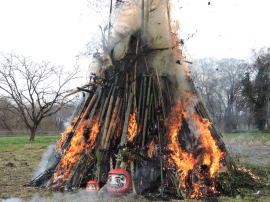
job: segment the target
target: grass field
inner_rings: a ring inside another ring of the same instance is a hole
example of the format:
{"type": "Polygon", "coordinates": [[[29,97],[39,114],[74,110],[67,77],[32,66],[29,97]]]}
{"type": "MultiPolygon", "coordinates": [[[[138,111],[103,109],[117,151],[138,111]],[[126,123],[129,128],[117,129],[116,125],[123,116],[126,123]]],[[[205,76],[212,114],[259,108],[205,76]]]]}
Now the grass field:
{"type": "Polygon", "coordinates": [[[26,187],[22,186],[25,184],[31,179],[33,171],[38,165],[39,161],[41,160],[41,156],[44,151],[46,151],[48,145],[52,143],[56,142],[59,136],[43,136],[37,137],[34,142],[29,142],[29,137],[24,136],[22,137],[0,137],[0,171],[1,175],[0,180],[0,199],[3,199],[11,197],[16,197],[25,198],[29,197],[34,194],[39,194],[43,196],[51,194],[47,191],[26,187]]]}
{"type": "MultiPolygon", "coordinates": [[[[0,199],[6,199],[12,197],[20,197],[18,198],[28,199],[37,194],[41,197],[53,196],[50,191],[42,189],[31,188],[23,186],[25,184],[30,180],[33,174],[33,170],[37,167],[41,159],[42,153],[47,150],[48,145],[56,142],[59,136],[38,136],[34,142],[29,142],[28,137],[22,136],[24,137],[0,137],[0,171],[1,175],[0,180],[0,199]]],[[[254,190],[242,196],[236,196],[235,198],[229,197],[220,197],[219,201],[270,201],[270,134],[265,134],[253,133],[249,134],[241,133],[235,133],[233,134],[225,134],[223,138],[232,157],[233,156],[238,165],[248,167],[253,169],[254,173],[260,176],[265,186],[260,190],[254,190]]],[[[134,198],[130,198],[126,200],[121,199],[121,201],[138,201],[138,199],[134,198]]],[[[146,201],[140,198],[140,201],[146,201]]],[[[62,197],[61,201],[65,201],[62,197]]]]}

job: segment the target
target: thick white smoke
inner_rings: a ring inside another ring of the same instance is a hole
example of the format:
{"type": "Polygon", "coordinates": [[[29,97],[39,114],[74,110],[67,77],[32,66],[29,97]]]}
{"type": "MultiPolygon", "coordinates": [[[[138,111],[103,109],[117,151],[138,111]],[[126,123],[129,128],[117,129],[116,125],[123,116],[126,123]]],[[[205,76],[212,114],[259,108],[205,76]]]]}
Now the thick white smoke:
{"type": "Polygon", "coordinates": [[[55,154],[56,144],[52,144],[48,146],[46,151],[43,153],[42,158],[40,162],[38,167],[35,170],[33,174],[32,180],[33,179],[46,170],[51,163],[49,160],[51,159],[52,155],[54,155],[55,154]]]}
{"type": "MultiPolygon", "coordinates": [[[[104,201],[111,201],[111,202],[115,201],[119,201],[119,198],[114,198],[109,195],[106,193],[103,194],[98,196],[94,194],[90,193],[85,190],[81,190],[77,192],[67,192],[61,193],[63,192],[54,193],[52,196],[48,197],[42,197],[38,195],[34,195],[32,198],[25,200],[18,198],[10,198],[3,201],[4,202],[76,202],[85,202],[104,201]]],[[[120,201],[138,201],[135,199],[133,194],[129,194],[129,195],[122,197],[121,197],[120,201]]]]}
{"type": "MultiPolygon", "coordinates": [[[[10,198],[8,199],[2,201],[4,202],[23,202],[23,200],[19,198],[10,198]]],[[[1,201],[1,200],[0,199],[0,201],[1,201]]]]}
{"type": "Polygon", "coordinates": [[[188,82],[190,70],[183,61],[181,50],[179,43],[177,31],[179,23],[171,17],[171,3],[167,0],[160,0],[144,1],[144,20],[142,23],[142,0],[135,0],[134,3],[123,8],[115,19],[110,47],[113,51],[114,55],[113,56],[115,60],[120,60],[124,58],[127,53],[131,35],[140,30],[143,34],[144,44],[150,49],[150,53],[145,56],[148,62],[148,66],[156,70],[159,76],[166,76],[174,83],[176,88],[179,89],[179,97],[183,92],[191,90],[188,82]],[[149,9],[149,13],[145,11],[149,9]]]}

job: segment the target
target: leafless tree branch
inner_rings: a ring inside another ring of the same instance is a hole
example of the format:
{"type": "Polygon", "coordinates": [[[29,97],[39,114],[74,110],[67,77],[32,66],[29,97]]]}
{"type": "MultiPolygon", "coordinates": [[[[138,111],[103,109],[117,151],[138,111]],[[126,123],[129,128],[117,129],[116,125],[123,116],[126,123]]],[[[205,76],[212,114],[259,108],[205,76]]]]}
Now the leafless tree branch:
{"type": "Polygon", "coordinates": [[[9,101],[13,106],[7,109],[17,114],[23,121],[26,126],[31,132],[30,140],[34,140],[37,128],[44,118],[51,116],[59,111],[61,107],[70,102],[70,99],[65,97],[67,90],[66,88],[69,83],[76,78],[78,71],[77,69],[69,73],[65,73],[63,68],[52,65],[49,63],[45,63],[39,64],[35,63],[29,58],[12,54],[0,55],[0,95],[9,101]]]}

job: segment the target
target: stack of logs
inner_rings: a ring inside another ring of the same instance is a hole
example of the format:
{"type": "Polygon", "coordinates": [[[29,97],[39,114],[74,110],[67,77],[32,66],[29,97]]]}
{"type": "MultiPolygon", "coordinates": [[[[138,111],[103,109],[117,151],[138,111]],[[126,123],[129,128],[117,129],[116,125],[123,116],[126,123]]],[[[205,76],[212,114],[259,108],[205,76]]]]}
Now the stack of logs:
{"type": "MultiPolygon", "coordinates": [[[[80,108],[77,115],[58,143],[57,155],[53,157],[54,161],[46,171],[32,181],[30,185],[50,187],[55,190],[72,189],[85,186],[88,180],[95,180],[99,182],[101,186],[105,184],[107,179],[107,173],[114,168],[123,168],[129,171],[131,174],[134,192],[141,194],[148,192],[159,192],[181,196],[181,192],[177,175],[173,169],[169,169],[165,164],[168,151],[166,147],[166,130],[164,122],[174,104],[174,93],[176,89],[173,83],[165,76],[159,76],[157,69],[149,67],[145,54],[138,37],[134,36],[131,40],[130,45],[129,52],[121,61],[114,61],[99,76],[95,76],[92,80],[91,87],[87,89],[81,89],[89,95],[80,108]],[[82,147],[78,151],[74,151],[76,147],[82,147]],[[74,155],[69,155],[72,151],[74,155]]],[[[199,102],[195,107],[197,112],[201,117],[210,119],[208,113],[202,102],[199,102]]],[[[219,147],[226,150],[215,127],[211,127],[212,134],[218,141],[219,147]]],[[[190,84],[193,86],[191,79],[190,84]]]]}

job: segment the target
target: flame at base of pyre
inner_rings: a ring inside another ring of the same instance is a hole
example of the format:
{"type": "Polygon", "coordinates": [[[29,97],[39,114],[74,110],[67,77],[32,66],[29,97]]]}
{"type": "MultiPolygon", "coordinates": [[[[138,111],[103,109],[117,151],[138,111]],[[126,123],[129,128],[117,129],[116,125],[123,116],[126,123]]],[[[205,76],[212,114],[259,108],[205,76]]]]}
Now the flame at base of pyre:
{"type": "MultiPolygon", "coordinates": [[[[95,120],[85,120],[79,123],[77,130],[71,135],[73,136],[67,149],[61,150],[63,157],[60,161],[55,172],[53,176],[53,184],[57,184],[62,183],[67,180],[74,165],[78,162],[80,158],[82,153],[90,153],[94,150],[96,143],[96,137],[99,132],[99,126],[97,120],[93,119],[95,120]]],[[[64,133],[62,138],[58,141],[58,149],[62,148],[63,144],[67,139],[68,133],[69,135],[72,131],[72,125],[70,125],[64,133]]],[[[74,122],[78,119],[76,117],[76,119],[72,121],[74,122]]]]}
{"type": "Polygon", "coordinates": [[[203,118],[190,107],[191,103],[192,102],[183,100],[177,103],[176,106],[171,109],[171,112],[165,123],[168,128],[168,151],[169,149],[168,162],[169,166],[173,167],[178,174],[179,186],[186,192],[187,196],[191,198],[210,197],[215,195],[218,193],[214,179],[216,174],[223,165],[222,162],[225,163],[226,152],[222,151],[221,150],[218,145],[218,141],[214,139],[211,133],[211,123],[207,118],[203,118]],[[183,125],[186,121],[193,125],[189,127],[189,135],[194,137],[193,143],[198,142],[189,148],[184,148],[185,143],[183,143],[184,138],[181,138],[183,125]]]}
{"type": "MultiPolygon", "coordinates": [[[[58,151],[61,155],[59,162],[52,172],[52,176],[47,183],[47,187],[53,187],[58,190],[84,186],[88,180],[96,181],[102,186],[105,182],[110,169],[125,168],[131,173],[134,187],[138,193],[157,192],[162,185],[165,193],[171,193],[172,185],[190,198],[214,197],[218,194],[216,187],[215,176],[221,167],[225,166],[226,151],[220,147],[220,139],[214,137],[211,123],[207,118],[203,118],[196,110],[196,95],[189,92],[188,98],[167,106],[168,111],[165,119],[162,118],[162,107],[152,99],[145,99],[143,105],[143,99],[139,96],[142,83],[148,83],[149,94],[153,93],[153,97],[159,97],[157,89],[152,77],[147,76],[138,78],[138,94],[136,98],[138,109],[134,107],[135,100],[130,92],[131,98],[127,98],[127,105],[124,104],[125,98],[120,98],[121,94],[113,95],[104,90],[104,95],[99,89],[98,84],[95,92],[88,99],[82,109],[82,113],[67,128],[58,142],[58,151]],[[179,184],[173,184],[166,172],[173,173],[179,184]],[[106,111],[102,103],[109,102],[114,98],[113,105],[108,105],[106,111]],[[150,111],[141,109],[146,104],[149,106],[150,111]],[[90,156],[86,162],[84,156],[90,156]]],[[[114,88],[108,85],[107,89],[114,88]]]]}

